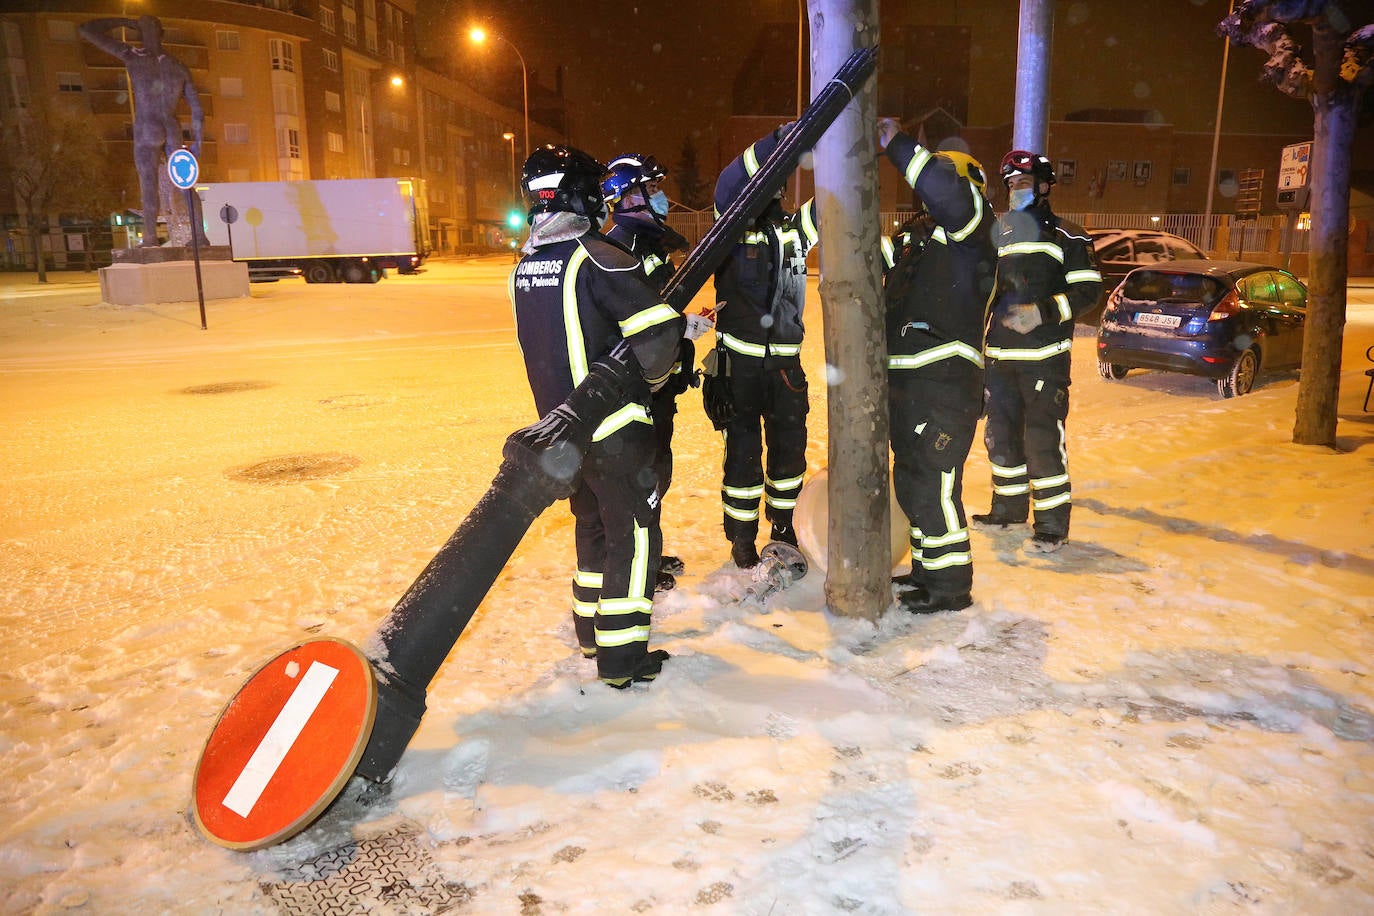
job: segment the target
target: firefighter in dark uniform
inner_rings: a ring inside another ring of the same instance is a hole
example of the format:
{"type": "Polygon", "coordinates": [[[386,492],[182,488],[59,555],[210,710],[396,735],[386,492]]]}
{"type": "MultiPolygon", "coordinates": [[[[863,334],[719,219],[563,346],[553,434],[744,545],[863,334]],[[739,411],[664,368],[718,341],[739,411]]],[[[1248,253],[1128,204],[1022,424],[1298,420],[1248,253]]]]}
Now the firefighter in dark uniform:
{"type": "Polygon", "coordinates": [[[529,207],[530,235],[510,280],[517,334],[537,410],[541,416],[562,402],[585,377],[589,366],[623,340],[628,341],[646,377],[643,386],[597,428],[570,501],[575,520],[577,568],[573,583],[574,627],[584,655],[596,658],[600,679],[618,689],[655,677],[668,653],[648,650],[653,587],[662,542],[657,523],[653,431],[648,409],[651,388],[665,382],[677,357],[684,321],[646,281],[639,261],[597,231],[605,213],[600,184],[605,168],[588,154],[567,146],[547,146],[535,151],[524,164],[522,182],[529,207]]]}
{"type": "MultiPolygon", "coordinates": [[[[670,255],[687,247],[686,239],[666,224],[669,202],[659,185],[667,175],[654,157],[637,154],[624,154],[610,161],[601,183],[604,200],[611,210],[612,223],[604,233],[640,259],[645,276],[656,291],[662,291],[677,270],[670,255]]],[[[689,325],[669,380],[653,394],[650,405],[657,447],[654,465],[658,482],[658,506],[660,511],[670,485],[673,466],[671,447],[678,399],[695,381],[695,353],[693,339],[710,327],[710,323],[688,315],[689,325]]],[[[655,591],[663,591],[675,587],[675,576],[684,572],[685,566],[679,556],[664,554],[657,569],[655,591]]]]}
{"type": "Polygon", "coordinates": [[[999,221],[996,238],[998,251],[997,286],[985,344],[987,396],[985,442],[991,464],[993,497],[989,513],[972,516],[978,524],[1005,526],[1026,522],[1033,507],[1033,536],[1024,543],[1028,552],[1047,553],[1060,549],[1068,537],[1071,503],[1065,424],[1068,417],[1071,352],[1075,319],[1092,308],[1100,294],[1101,278],[1090,239],[1082,228],[1053,214],[1048,197],[1056,179],[1050,161],[1042,155],[1016,149],[1003,156],[1000,173],[1009,191],[1009,210],[999,221]]]}
{"type": "MultiPolygon", "coordinates": [[[[726,379],[731,410],[711,419],[724,433],[725,449],[722,491],[724,532],[732,545],[732,559],[739,568],[751,568],[760,561],[756,545],[761,497],[774,540],[797,545],[792,516],[806,467],[808,388],[800,357],[804,333],[803,316],[807,274],[806,255],[819,238],[811,200],[792,215],[783,210],[779,194],[740,239],[716,273],[716,350],[712,357],[715,380],[726,379]]],[[[723,170],[716,184],[714,203],[717,216],[726,210],[791,127],[790,123],[759,139],[723,170]]]]}
{"type": "Polygon", "coordinates": [[[974,440],[982,406],[984,329],[995,280],[996,254],[992,239],[995,217],[984,197],[986,180],[980,164],[960,150],[932,152],[901,131],[893,119],[878,121],[879,145],[919,196],[925,210],[896,241],[883,238],[890,427],[895,495],[910,524],[912,572],[897,579],[899,604],[916,614],[965,608],[972,603],[972,553],[962,497],[963,467],[974,440]]]}

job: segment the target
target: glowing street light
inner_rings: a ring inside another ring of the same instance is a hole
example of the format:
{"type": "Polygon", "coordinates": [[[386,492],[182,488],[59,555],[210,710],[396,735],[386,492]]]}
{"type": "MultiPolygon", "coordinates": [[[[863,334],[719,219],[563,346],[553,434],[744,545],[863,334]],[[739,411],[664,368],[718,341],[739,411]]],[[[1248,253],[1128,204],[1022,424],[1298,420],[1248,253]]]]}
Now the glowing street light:
{"type": "Polygon", "coordinates": [[[528,71],[524,57],[516,45],[498,33],[488,33],[480,27],[474,27],[469,32],[469,37],[475,44],[483,44],[489,35],[506,43],[516,54],[520,62],[522,74],[522,94],[524,121],[524,144],[525,158],[528,159],[530,151],[528,88],[528,71]]]}

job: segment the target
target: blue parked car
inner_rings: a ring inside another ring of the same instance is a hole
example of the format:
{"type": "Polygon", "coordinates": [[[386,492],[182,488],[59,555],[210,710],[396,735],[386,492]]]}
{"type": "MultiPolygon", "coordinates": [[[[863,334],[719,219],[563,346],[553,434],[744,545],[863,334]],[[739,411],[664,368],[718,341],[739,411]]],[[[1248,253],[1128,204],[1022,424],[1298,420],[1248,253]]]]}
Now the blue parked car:
{"type": "Polygon", "coordinates": [[[1110,294],[1099,325],[1097,349],[1100,375],[1107,380],[1120,380],[1133,368],[1154,369],[1215,379],[1221,396],[1228,398],[1249,393],[1260,371],[1291,369],[1301,367],[1308,289],[1290,273],[1279,268],[1258,263],[1212,260],[1192,260],[1136,269],[1110,294]]]}

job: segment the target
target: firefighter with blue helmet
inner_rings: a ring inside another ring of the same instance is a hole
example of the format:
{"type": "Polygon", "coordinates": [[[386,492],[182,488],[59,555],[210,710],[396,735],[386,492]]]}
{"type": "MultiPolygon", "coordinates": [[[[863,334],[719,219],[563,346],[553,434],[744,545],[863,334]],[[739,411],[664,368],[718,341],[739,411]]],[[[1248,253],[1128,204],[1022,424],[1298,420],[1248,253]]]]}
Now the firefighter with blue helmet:
{"type": "Polygon", "coordinates": [[[573,580],[573,625],[583,654],[596,659],[599,678],[616,689],[656,677],[668,653],[648,650],[654,578],[662,545],[657,523],[653,428],[649,412],[651,389],[666,382],[675,362],[685,321],[645,279],[641,262],[598,232],[606,213],[601,187],[604,165],[573,147],[548,145],[533,152],[524,164],[522,183],[529,208],[530,234],[510,282],[518,338],[536,408],[541,417],[562,403],[587,374],[591,365],[623,341],[628,343],[643,370],[643,382],[596,430],[569,503],[574,516],[577,567],[573,580]]]}
{"type": "MultiPolygon", "coordinates": [[[[601,183],[603,198],[610,209],[612,222],[604,231],[606,235],[640,259],[645,277],[660,293],[675,273],[672,252],[687,248],[686,240],[667,224],[669,201],[661,185],[667,173],[653,156],[629,152],[610,160],[601,183]]],[[[678,397],[695,382],[695,351],[693,342],[710,324],[689,320],[687,335],[680,341],[678,358],[667,382],[655,391],[650,404],[657,446],[654,464],[657,474],[659,512],[670,485],[673,467],[671,444],[674,431],[678,397]]],[[[679,556],[664,553],[656,574],[655,591],[664,591],[676,586],[675,576],[684,572],[685,566],[679,556]]]]}

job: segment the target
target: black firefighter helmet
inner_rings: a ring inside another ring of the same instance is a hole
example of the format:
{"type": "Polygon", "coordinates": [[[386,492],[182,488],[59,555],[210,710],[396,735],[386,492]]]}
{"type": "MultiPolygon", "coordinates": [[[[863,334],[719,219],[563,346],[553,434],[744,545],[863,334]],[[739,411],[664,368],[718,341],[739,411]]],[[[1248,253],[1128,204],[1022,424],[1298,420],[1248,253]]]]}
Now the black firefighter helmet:
{"type": "Polygon", "coordinates": [[[524,163],[521,180],[530,220],[540,213],[570,212],[586,216],[598,223],[604,213],[604,208],[600,183],[606,168],[592,156],[574,147],[563,145],[546,145],[535,150],[524,163]]]}

